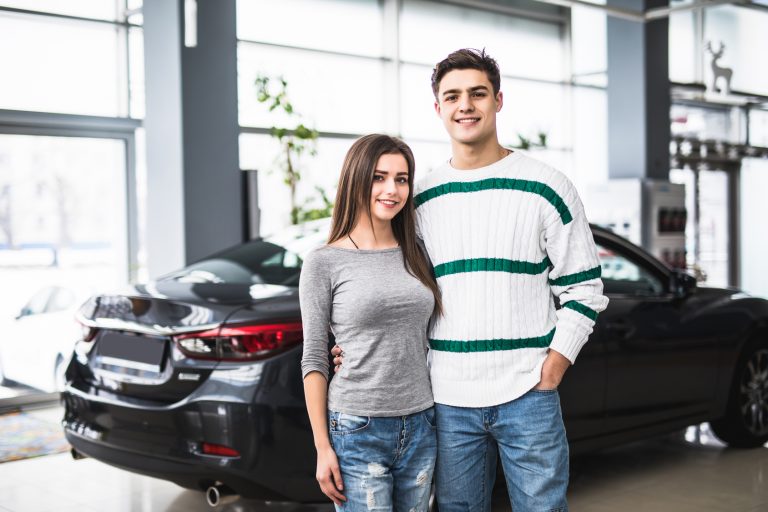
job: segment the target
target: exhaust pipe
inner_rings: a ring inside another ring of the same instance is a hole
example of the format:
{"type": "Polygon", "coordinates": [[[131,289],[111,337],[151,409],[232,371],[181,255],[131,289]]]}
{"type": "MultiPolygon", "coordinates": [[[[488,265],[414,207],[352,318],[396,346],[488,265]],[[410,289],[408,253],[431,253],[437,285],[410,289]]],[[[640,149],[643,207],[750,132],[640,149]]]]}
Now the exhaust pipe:
{"type": "Polygon", "coordinates": [[[220,505],[235,502],[240,496],[236,494],[232,490],[219,482],[207,488],[205,494],[207,504],[211,507],[216,507],[220,505]]]}
{"type": "Polygon", "coordinates": [[[71,457],[72,455],[73,460],[78,460],[83,459],[88,457],[75,449],[75,448],[71,448],[70,451],[71,457]]]}

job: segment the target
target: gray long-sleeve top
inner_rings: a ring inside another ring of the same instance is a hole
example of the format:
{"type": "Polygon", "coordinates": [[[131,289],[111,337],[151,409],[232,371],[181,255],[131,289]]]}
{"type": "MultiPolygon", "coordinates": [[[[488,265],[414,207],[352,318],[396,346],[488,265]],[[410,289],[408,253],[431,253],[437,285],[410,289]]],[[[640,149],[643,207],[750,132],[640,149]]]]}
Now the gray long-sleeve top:
{"type": "Polygon", "coordinates": [[[302,376],[314,371],[328,376],[328,334],[330,330],[344,351],[344,360],[341,370],[332,378],[328,394],[328,410],[367,416],[397,416],[415,413],[434,405],[427,363],[427,325],[434,306],[434,298],[430,290],[405,270],[402,252],[399,248],[379,250],[359,250],[325,246],[313,250],[304,261],[299,285],[304,337],[302,376]]]}

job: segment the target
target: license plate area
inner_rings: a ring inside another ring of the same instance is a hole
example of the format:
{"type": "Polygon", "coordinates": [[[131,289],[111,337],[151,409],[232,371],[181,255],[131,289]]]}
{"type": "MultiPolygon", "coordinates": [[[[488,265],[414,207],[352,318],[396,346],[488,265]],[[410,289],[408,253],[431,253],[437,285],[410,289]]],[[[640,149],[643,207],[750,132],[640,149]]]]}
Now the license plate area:
{"type": "Polygon", "coordinates": [[[111,331],[104,331],[99,340],[96,350],[99,366],[112,371],[123,369],[133,370],[140,373],[147,372],[158,374],[162,372],[167,342],[167,338],[149,336],[111,331]]]}

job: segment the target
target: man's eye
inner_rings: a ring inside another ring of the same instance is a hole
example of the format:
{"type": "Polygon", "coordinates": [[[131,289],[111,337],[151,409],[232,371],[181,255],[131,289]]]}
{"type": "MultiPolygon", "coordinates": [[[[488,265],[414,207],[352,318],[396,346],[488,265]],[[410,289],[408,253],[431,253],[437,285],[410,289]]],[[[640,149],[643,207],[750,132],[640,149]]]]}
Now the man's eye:
{"type": "Polygon", "coordinates": [[[445,98],[445,101],[455,101],[457,98],[457,96],[449,96],[445,98]]]}
{"type": "Polygon", "coordinates": [[[481,92],[475,92],[473,95],[476,97],[485,97],[486,95],[485,93],[481,92]]]}

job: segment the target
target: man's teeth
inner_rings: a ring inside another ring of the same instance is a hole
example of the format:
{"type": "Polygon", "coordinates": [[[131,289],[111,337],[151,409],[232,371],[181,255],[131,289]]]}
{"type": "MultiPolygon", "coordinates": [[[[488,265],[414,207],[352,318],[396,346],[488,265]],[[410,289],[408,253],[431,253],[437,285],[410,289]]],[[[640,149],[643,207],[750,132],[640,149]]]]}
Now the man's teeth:
{"type": "Polygon", "coordinates": [[[478,118],[467,118],[463,119],[459,119],[458,122],[464,124],[478,121],[478,118]]]}

